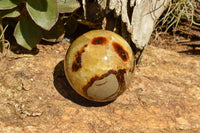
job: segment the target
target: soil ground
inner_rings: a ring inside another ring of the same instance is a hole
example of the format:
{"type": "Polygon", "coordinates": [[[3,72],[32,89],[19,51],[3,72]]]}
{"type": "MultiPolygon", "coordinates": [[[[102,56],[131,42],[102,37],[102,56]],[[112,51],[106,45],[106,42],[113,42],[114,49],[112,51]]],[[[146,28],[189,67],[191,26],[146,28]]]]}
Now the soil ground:
{"type": "Polygon", "coordinates": [[[97,103],[88,101],[77,94],[69,85],[65,77],[63,66],[63,60],[68,47],[69,43],[50,45],[38,44],[36,49],[29,53],[18,51],[16,48],[11,51],[6,51],[6,55],[0,61],[0,132],[4,133],[21,132],[50,132],[54,133],[59,132],[74,133],[78,132],[89,133],[112,133],[151,132],[200,132],[200,49],[194,51],[190,48],[177,44],[175,38],[170,35],[162,35],[156,39],[152,36],[151,40],[145,51],[142,62],[137,66],[131,86],[120,96],[115,101],[108,103],[97,103]]]}

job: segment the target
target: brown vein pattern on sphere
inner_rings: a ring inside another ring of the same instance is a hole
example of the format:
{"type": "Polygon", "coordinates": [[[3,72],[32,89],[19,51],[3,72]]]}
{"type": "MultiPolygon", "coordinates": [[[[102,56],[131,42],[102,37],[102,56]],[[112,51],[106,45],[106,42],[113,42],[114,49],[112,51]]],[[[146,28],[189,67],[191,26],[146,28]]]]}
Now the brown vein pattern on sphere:
{"type": "Polygon", "coordinates": [[[80,51],[77,52],[75,56],[75,59],[72,64],[72,70],[73,72],[77,72],[82,66],[81,65],[81,57],[83,52],[85,52],[84,48],[85,49],[86,46],[87,48],[87,44],[83,46],[80,51]]]}
{"type": "Polygon", "coordinates": [[[91,40],[91,44],[96,45],[104,45],[108,43],[108,39],[107,38],[102,36],[97,36],[99,37],[95,37],[91,40]]]}
{"type": "Polygon", "coordinates": [[[112,44],[114,49],[119,56],[123,61],[128,61],[129,57],[128,52],[124,50],[122,46],[116,42],[113,42],[112,44]]]}

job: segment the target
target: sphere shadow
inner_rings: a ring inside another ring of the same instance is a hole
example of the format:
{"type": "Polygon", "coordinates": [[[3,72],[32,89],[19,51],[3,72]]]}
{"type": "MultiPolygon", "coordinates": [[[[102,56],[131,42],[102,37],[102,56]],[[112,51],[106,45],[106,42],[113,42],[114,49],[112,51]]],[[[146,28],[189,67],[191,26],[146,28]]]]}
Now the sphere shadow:
{"type": "Polygon", "coordinates": [[[65,76],[64,69],[64,61],[60,61],[56,66],[54,70],[53,76],[54,78],[54,85],[56,89],[63,97],[72,101],[73,102],[82,106],[89,107],[98,107],[107,105],[112,102],[96,102],[90,101],[81,96],[75,91],[73,89],[70,85],[65,76]]]}

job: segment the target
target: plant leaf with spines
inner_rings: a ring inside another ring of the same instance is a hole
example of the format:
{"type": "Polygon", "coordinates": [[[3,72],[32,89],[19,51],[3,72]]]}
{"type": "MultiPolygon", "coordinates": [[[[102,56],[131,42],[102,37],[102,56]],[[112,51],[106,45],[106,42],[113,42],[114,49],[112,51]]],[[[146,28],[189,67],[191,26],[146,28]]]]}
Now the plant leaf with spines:
{"type": "Polygon", "coordinates": [[[20,20],[17,24],[15,28],[14,35],[15,38],[18,44],[27,49],[30,50],[35,47],[37,43],[41,40],[42,36],[42,29],[34,23],[28,14],[26,14],[22,16],[20,20]]]}
{"type": "Polygon", "coordinates": [[[42,28],[46,30],[50,30],[54,25],[56,22],[58,18],[58,5],[56,0],[28,0],[26,3],[26,7],[31,17],[37,25],[38,25],[42,28]]]}

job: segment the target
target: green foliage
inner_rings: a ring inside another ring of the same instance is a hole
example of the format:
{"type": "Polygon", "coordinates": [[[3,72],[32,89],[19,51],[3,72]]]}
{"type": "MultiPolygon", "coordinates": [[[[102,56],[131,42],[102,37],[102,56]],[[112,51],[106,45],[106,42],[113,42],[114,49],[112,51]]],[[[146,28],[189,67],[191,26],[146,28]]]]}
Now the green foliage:
{"type": "Polygon", "coordinates": [[[53,28],[49,31],[45,31],[44,29],[42,35],[43,33],[43,39],[50,42],[58,42],[62,41],[63,38],[65,34],[64,25],[61,19],[59,19],[53,28]]]}
{"type": "MultiPolygon", "coordinates": [[[[0,22],[4,23],[4,19],[7,18],[11,18],[15,20],[16,21],[17,19],[17,24],[15,24],[14,36],[18,44],[29,50],[30,50],[35,47],[38,42],[42,39],[53,42],[61,41],[63,39],[65,31],[64,29],[64,25],[61,18],[60,20],[59,17],[59,12],[62,13],[70,13],[80,7],[80,4],[76,1],[78,0],[0,0],[0,22]]],[[[2,45],[0,43],[0,49],[2,45]]]]}
{"type": "Polygon", "coordinates": [[[20,12],[18,8],[14,9],[16,8],[8,10],[4,10],[0,11],[0,18],[7,18],[5,17],[9,18],[7,17],[14,18],[20,16],[20,12]]]}
{"type": "Polygon", "coordinates": [[[0,10],[3,10],[12,9],[16,7],[25,0],[0,0],[0,10]]]}
{"type": "Polygon", "coordinates": [[[74,11],[75,10],[80,7],[80,3],[75,0],[58,0],[59,8],[59,12],[62,13],[70,13],[74,11]]]}
{"type": "Polygon", "coordinates": [[[35,44],[37,44],[40,40],[42,37],[42,29],[35,24],[30,18],[30,15],[29,17],[27,13],[26,15],[24,15],[19,19],[21,20],[17,23],[14,33],[14,35],[16,39],[18,44],[29,50],[31,50],[34,46],[35,48],[35,44]]]}
{"type": "Polygon", "coordinates": [[[50,30],[54,25],[56,22],[58,18],[58,9],[56,0],[28,0],[26,4],[27,9],[29,13],[29,14],[36,24],[42,28],[46,30],[50,30]]]}

